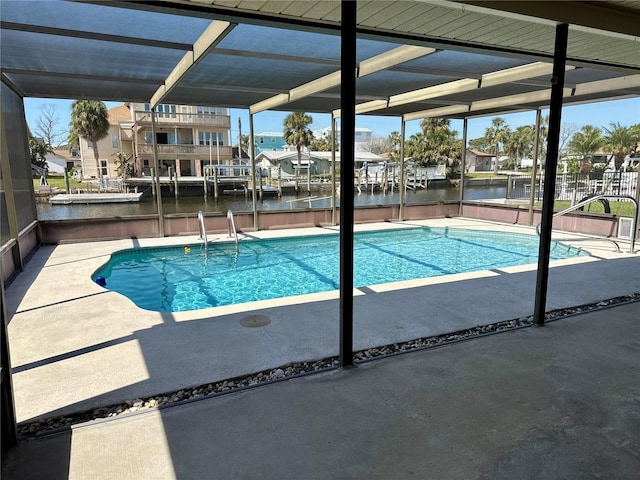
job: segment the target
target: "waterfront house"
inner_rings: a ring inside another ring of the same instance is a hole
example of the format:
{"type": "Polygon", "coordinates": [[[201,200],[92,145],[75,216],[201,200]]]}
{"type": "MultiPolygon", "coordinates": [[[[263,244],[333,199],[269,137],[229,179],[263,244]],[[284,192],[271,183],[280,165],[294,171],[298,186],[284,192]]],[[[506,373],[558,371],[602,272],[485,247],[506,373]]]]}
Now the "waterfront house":
{"type": "MultiPolygon", "coordinates": [[[[168,175],[170,169],[179,176],[202,176],[204,166],[208,164],[232,164],[233,153],[231,142],[230,117],[226,108],[203,106],[175,105],[160,105],[156,108],[155,140],[157,145],[160,175],[168,175]]],[[[115,154],[120,151],[131,156],[136,176],[146,176],[151,174],[154,152],[150,105],[146,103],[126,103],[109,110],[109,135],[98,142],[99,160],[102,175],[106,177],[118,177],[115,154]]],[[[80,154],[83,176],[87,178],[97,177],[96,166],[93,154],[92,144],[85,139],[80,139],[80,154]]]]}
{"type": "Polygon", "coordinates": [[[261,132],[254,135],[255,141],[256,150],[256,154],[267,151],[280,151],[284,150],[287,145],[285,141],[283,132],[276,132],[264,131],[266,132],[261,132]]]}
{"type": "MultiPolygon", "coordinates": [[[[298,163],[298,153],[295,151],[262,151],[256,157],[256,164],[269,171],[274,177],[280,174],[283,178],[295,176],[298,163]]],[[[330,152],[306,152],[305,150],[302,154],[298,171],[300,175],[306,176],[310,168],[311,175],[326,174],[330,174],[330,156],[320,155],[326,153],[330,154],[330,152]]]]}

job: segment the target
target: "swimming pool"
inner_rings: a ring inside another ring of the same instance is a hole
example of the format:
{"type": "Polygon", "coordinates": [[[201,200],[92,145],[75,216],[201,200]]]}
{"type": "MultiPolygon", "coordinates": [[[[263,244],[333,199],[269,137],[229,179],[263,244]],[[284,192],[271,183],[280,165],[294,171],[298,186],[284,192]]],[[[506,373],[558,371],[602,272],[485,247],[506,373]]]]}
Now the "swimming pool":
{"type": "MultiPolygon", "coordinates": [[[[238,247],[232,242],[209,243],[207,250],[200,244],[176,247],[126,249],[114,253],[108,262],[95,272],[91,278],[104,277],[107,288],[126,296],[141,308],[156,311],[179,312],[339,289],[339,234],[327,234],[298,237],[242,241],[238,247]]],[[[412,279],[491,269],[537,262],[538,238],[530,235],[448,228],[419,227],[354,233],[354,286],[360,287],[412,279]]],[[[588,254],[579,249],[554,241],[550,259],[560,259],[588,254]]]]}

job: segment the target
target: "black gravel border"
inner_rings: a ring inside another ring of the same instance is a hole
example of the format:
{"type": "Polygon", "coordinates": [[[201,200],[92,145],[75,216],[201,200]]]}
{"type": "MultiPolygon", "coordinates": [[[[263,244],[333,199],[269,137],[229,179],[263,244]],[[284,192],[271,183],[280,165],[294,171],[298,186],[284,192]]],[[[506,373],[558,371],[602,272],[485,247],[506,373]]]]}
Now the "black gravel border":
{"type": "MultiPolygon", "coordinates": [[[[18,424],[18,438],[22,441],[68,431],[73,428],[110,420],[123,415],[130,415],[148,411],[152,409],[161,409],[248,389],[315,373],[339,369],[339,359],[336,355],[313,361],[296,362],[259,372],[146,397],[129,400],[123,403],[97,408],[67,415],[42,419],[34,422],[18,424]]],[[[359,364],[391,356],[430,349],[495,334],[529,327],[533,325],[533,315],[445,334],[386,345],[358,351],[354,353],[354,363],[359,364]]],[[[621,296],[593,303],[550,311],[545,314],[545,323],[576,315],[629,303],[640,301],[640,292],[629,295],[621,296]]]]}

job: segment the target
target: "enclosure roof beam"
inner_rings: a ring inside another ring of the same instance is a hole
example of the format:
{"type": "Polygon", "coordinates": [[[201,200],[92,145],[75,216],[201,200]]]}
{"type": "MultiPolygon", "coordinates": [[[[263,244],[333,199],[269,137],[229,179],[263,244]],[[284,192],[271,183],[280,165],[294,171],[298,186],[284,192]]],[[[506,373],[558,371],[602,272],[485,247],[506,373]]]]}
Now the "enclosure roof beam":
{"type": "Polygon", "coordinates": [[[379,102],[365,102],[357,106],[357,113],[366,113],[386,108],[393,107],[458,93],[475,90],[480,88],[505,84],[529,79],[551,74],[552,70],[552,64],[543,62],[536,62],[529,64],[483,74],[479,79],[467,78],[391,96],[385,107],[379,102]]]}
{"type": "MultiPolygon", "coordinates": [[[[404,114],[403,119],[407,121],[430,117],[430,118],[453,115],[460,113],[477,112],[504,107],[511,107],[528,106],[536,103],[539,107],[549,103],[551,90],[545,89],[537,92],[532,92],[471,102],[468,107],[461,105],[455,105],[404,114]]],[[[627,88],[631,89],[640,87],[640,75],[632,75],[612,79],[581,83],[572,88],[563,88],[563,94],[565,98],[605,93],[609,91],[615,91],[627,88]]]]}
{"type": "Polygon", "coordinates": [[[636,88],[640,87],[640,74],[638,75],[631,75],[617,78],[583,83],[576,85],[573,94],[575,96],[579,96],[591,94],[602,93],[609,91],[628,88],[636,88]]]}
{"type": "Polygon", "coordinates": [[[235,27],[235,24],[228,22],[214,20],[196,41],[193,45],[193,50],[186,53],[173,70],[164,81],[164,84],[159,87],[151,98],[150,105],[154,108],[176,87],[181,80],[235,27]]]}
{"type": "MultiPolygon", "coordinates": [[[[254,114],[280,106],[285,104],[329,89],[340,85],[341,74],[340,70],[337,71],[291,89],[288,94],[282,94],[269,98],[250,106],[250,112],[254,114]]],[[[437,49],[412,45],[404,45],[381,54],[362,61],[357,68],[357,77],[362,77],[429,54],[434,53],[437,49]]]]}

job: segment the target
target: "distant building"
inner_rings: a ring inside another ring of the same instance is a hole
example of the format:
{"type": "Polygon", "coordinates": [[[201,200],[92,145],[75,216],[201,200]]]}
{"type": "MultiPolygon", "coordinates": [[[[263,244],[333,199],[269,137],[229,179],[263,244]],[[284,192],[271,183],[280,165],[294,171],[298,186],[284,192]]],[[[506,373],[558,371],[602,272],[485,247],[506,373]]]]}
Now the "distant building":
{"type": "Polygon", "coordinates": [[[471,149],[467,149],[466,154],[466,171],[470,173],[473,172],[489,172],[493,170],[493,166],[495,158],[495,156],[489,153],[480,152],[480,151],[471,149]]]}
{"type": "MultiPolygon", "coordinates": [[[[280,172],[283,177],[294,176],[298,162],[298,158],[297,151],[264,151],[256,156],[256,164],[263,168],[272,169],[281,168],[280,172]]],[[[331,172],[331,166],[332,152],[320,151],[304,151],[301,156],[299,171],[301,176],[306,176],[310,167],[312,175],[319,175],[330,176],[331,172]]],[[[361,169],[365,164],[372,165],[385,162],[385,158],[369,152],[360,151],[355,153],[354,162],[354,168],[361,169]]],[[[336,152],[336,163],[339,164],[340,160],[340,153],[336,152]]]]}
{"type": "Polygon", "coordinates": [[[66,167],[68,172],[77,167],[81,168],[81,163],[79,155],[74,155],[74,150],[70,151],[65,148],[55,148],[52,153],[47,154],[46,157],[49,173],[63,173],[66,167]]]}
{"type": "Polygon", "coordinates": [[[297,151],[284,151],[262,151],[256,157],[256,164],[263,168],[270,169],[273,175],[278,175],[274,170],[280,169],[279,173],[283,177],[295,176],[297,167],[300,176],[306,176],[310,170],[312,175],[325,174],[329,175],[331,170],[330,161],[330,156],[318,155],[329,152],[304,152],[301,156],[300,163],[298,167],[298,156],[297,151]]]}
{"type": "MultiPolygon", "coordinates": [[[[370,144],[372,140],[372,132],[369,128],[355,127],[355,151],[363,151],[365,146],[370,144]]],[[[314,137],[319,139],[331,136],[332,131],[330,127],[326,127],[313,132],[314,137]]],[[[336,142],[340,144],[340,131],[338,128],[336,131],[336,142]]]]}
{"type": "Polygon", "coordinates": [[[268,151],[281,151],[285,149],[286,144],[283,132],[272,132],[266,131],[254,135],[254,138],[256,146],[256,155],[261,152],[268,151]]]}
{"type": "MultiPolygon", "coordinates": [[[[233,153],[231,142],[230,117],[226,108],[203,106],[173,105],[160,104],[156,110],[156,140],[160,175],[167,175],[170,167],[179,176],[202,176],[204,166],[210,163],[232,164],[233,153]]],[[[136,176],[150,175],[153,164],[154,152],[150,105],[142,103],[126,103],[109,110],[109,135],[98,142],[99,159],[102,176],[117,177],[117,170],[114,154],[121,151],[131,155],[136,176]]],[[[80,141],[80,157],[84,177],[98,177],[91,143],[82,137],[80,141]]]]}

